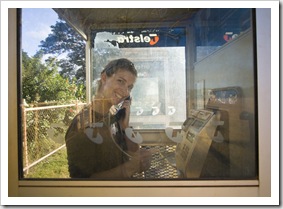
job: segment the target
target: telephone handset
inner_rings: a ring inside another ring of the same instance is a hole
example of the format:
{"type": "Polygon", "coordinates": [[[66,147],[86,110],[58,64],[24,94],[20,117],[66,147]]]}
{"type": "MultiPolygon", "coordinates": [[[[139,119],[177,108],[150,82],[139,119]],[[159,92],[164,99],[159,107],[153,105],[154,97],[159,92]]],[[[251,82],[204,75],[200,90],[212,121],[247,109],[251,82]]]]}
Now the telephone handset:
{"type": "MultiPolygon", "coordinates": [[[[125,113],[126,109],[124,108],[120,108],[122,109],[119,109],[115,115],[116,120],[119,121],[120,119],[125,117],[125,113]]],[[[131,100],[131,96],[129,96],[123,101],[127,100],[131,100]]],[[[122,102],[121,104],[123,104],[122,102]]]]}

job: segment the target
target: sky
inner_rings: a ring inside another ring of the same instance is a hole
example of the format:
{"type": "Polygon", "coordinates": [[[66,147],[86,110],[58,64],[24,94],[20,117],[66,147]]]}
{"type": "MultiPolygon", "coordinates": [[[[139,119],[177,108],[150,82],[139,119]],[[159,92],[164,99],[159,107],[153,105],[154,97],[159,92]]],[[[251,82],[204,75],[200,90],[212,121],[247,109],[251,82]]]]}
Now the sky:
{"type": "Polygon", "coordinates": [[[29,56],[33,56],[39,49],[38,45],[39,45],[41,40],[45,40],[49,33],[51,33],[51,29],[50,26],[55,24],[58,19],[58,15],[57,14],[53,9],[49,8],[23,8],[22,11],[22,49],[26,52],[27,52],[29,56]]]}

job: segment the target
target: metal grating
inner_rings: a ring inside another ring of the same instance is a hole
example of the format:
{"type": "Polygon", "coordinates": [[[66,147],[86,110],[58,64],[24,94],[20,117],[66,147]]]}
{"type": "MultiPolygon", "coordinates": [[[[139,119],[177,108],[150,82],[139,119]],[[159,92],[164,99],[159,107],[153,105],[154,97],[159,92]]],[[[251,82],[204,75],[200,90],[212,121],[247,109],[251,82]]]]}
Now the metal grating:
{"type": "Polygon", "coordinates": [[[133,175],[133,178],[138,179],[174,179],[178,178],[178,174],[175,163],[175,153],[176,145],[167,145],[165,146],[142,146],[142,149],[157,149],[158,151],[157,153],[153,154],[152,159],[151,166],[147,171],[133,175]]]}

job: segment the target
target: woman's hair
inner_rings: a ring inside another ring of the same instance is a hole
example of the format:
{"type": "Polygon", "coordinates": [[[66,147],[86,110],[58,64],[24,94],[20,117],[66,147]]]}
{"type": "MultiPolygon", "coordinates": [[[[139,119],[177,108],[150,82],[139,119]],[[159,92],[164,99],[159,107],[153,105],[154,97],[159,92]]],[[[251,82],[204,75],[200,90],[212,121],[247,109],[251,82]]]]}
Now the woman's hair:
{"type": "MultiPolygon", "coordinates": [[[[131,72],[136,78],[137,76],[137,71],[133,63],[129,60],[125,58],[119,58],[121,59],[116,59],[111,61],[106,65],[101,73],[101,74],[105,73],[109,78],[111,76],[119,70],[125,70],[131,72]]],[[[93,84],[95,94],[96,94],[98,90],[99,90],[101,86],[101,82],[100,78],[94,81],[94,86],[93,84]]]]}
{"type": "Polygon", "coordinates": [[[105,72],[108,77],[112,76],[114,73],[121,69],[126,70],[130,72],[137,77],[137,70],[135,68],[134,64],[129,60],[125,58],[121,58],[119,59],[113,60],[108,63],[105,67],[103,71],[100,73],[103,74],[105,72]]]}

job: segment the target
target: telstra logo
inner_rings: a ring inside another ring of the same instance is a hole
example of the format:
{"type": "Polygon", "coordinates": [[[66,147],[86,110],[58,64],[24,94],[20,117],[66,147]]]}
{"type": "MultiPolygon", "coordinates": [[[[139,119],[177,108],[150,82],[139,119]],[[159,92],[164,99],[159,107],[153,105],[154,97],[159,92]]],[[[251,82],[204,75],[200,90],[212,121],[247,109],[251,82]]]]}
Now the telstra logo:
{"type": "Polygon", "coordinates": [[[131,35],[127,36],[122,35],[117,37],[117,42],[120,43],[149,43],[149,45],[155,45],[159,40],[159,36],[156,34],[150,34],[147,36],[143,36],[145,35],[141,34],[137,36],[135,36],[131,35]]]}

